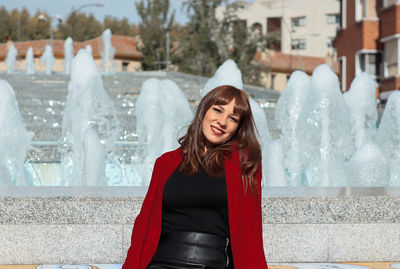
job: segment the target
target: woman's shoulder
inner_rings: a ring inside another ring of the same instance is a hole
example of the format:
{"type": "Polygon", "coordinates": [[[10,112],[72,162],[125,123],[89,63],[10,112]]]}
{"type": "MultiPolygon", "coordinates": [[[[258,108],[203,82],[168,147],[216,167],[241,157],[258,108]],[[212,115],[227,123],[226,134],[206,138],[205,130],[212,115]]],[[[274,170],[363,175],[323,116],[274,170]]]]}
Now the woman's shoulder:
{"type": "Polygon", "coordinates": [[[163,153],[157,160],[158,161],[167,161],[173,159],[181,159],[183,155],[182,154],[182,150],[180,146],[179,148],[178,148],[174,150],[163,153]]]}

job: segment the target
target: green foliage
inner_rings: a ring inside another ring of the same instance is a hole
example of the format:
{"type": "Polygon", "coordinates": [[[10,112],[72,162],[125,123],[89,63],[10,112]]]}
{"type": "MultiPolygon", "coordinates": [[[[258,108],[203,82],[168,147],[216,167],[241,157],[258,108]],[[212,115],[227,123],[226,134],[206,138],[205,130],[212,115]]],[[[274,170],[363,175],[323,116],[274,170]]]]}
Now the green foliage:
{"type": "Polygon", "coordinates": [[[243,78],[245,83],[259,84],[260,74],[261,71],[267,71],[264,66],[258,64],[254,61],[254,57],[257,51],[263,48],[264,44],[264,37],[256,30],[247,28],[245,22],[239,20],[237,16],[237,12],[242,6],[237,3],[231,3],[227,0],[192,0],[185,3],[186,10],[190,20],[187,26],[187,33],[181,36],[179,49],[174,59],[177,63],[180,71],[206,76],[211,76],[216,70],[225,60],[230,59],[234,60],[242,72],[243,78]],[[221,15],[217,17],[217,9],[219,6],[221,15]]]}
{"type": "Polygon", "coordinates": [[[1,7],[0,10],[0,42],[4,43],[5,42],[7,41],[11,34],[10,23],[10,15],[6,9],[4,8],[6,7],[1,7]]]}
{"type": "Polygon", "coordinates": [[[91,13],[88,17],[85,13],[72,12],[67,18],[63,24],[59,24],[57,32],[56,37],[61,39],[65,39],[70,36],[74,41],[83,41],[97,37],[101,35],[103,31],[103,26],[91,13]]]}
{"type": "Polygon", "coordinates": [[[65,39],[71,37],[77,41],[83,41],[100,36],[105,29],[110,28],[113,34],[125,35],[132,36],[138,34],[138,26],[129,23],[126,18],[120,19],[107,16],[102,24],[95,18],[93,14],[88,15],[84,13],[71,12],[65,20],[56,24],[55,18],[50,16],[45,12],[39,10],[31,17],[27,9],[23,8],[21,11],[14,9],[9,13],[3,5],[0,9],[0,43],[3,43],[10,39],[14,41],[20,41],[46,39],[50,39],[50,18],[53,22],[54,32],[54,39],[65,39]],[[46,19],[38,19],[42,14],[46,19]]]}
{"type": "Polygon", "coordinates": [[[38,10],[32,18],[31,17],[29,31],[30,31],[29,35],[29,39],[32,40],[49,39],[50,37],[50,16],[46,13],[38,10]],[[44,20],[39,18],[42,14],[46,19],[44,20]]]}
{"type": "MultiPolygon", "coordinates": [[[[26,41],[30,39],[30,35],[31,19],[30,15],[27,9],[25,8],[23,8],[19,15],[20,16],[19,23],[19,40],[22,41],[26,41]]],[[[18,31],[17,33],[17,39],[12,39],[14,40],[18,40],[18,31]]]]}
{"type": "Polygon", "coordinates": [[[110,29],[113,34],[119,35],[130,36],[134,36],[139,34],[139,31],[138,26],[129,23],[128,19],[124,18],[121,20],[115,17],[109,16],[105,16],[103,24],[104,25],[104,29],[110,29]]]}
{"type": "Polygon", "coordinates": [[[142,41],[142,45],[138,47],[143,56],[142,66],[144,70],[154,70],[159,68],[156,62],[164,61],[166,54],[166,33],[172,26],[175,14],[169,15],[169,0],[141,0],[135,3],[139,15],[142,21],[140,25],[140,36],[142,41]]]}

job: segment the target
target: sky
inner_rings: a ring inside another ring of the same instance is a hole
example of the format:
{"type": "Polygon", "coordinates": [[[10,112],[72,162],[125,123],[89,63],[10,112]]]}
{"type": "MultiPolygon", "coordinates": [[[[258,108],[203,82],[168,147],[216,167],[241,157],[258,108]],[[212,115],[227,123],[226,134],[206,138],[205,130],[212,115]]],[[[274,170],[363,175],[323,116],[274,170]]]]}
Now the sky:
{"type": "MultiPolygon", "coordinates": [[[[55,16],[60,15],[63,21],[72,10],[72,7],[76,9],[85,4],[95,4],[97,3],[105,5],[102,7],[84,7],[81,11],[89,14],[93,13],[98,20],[102,22],[105,16],[109,15],[120,18],[126,17],[131,23],[139,23],[140,19],[136,11],[134,3],[135,0],[0,0],[0,6],[4,6],[9,11],[14,8],[22,9],[22,7],[26,7],[32,16],[38,9],[46,12],[51,16],[55,16]]],[[[170,5],[176,10],[175,19],[178,23],[184,24],[189,20],[182,9],[182,3],[186,0],[170,0],[170,5]]]]}

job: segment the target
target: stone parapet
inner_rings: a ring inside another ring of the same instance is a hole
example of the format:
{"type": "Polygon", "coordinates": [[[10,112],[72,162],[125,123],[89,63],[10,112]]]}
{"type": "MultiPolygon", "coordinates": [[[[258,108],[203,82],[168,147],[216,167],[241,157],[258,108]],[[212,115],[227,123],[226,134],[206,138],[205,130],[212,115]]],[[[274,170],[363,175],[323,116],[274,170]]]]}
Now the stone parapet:
{"type": "MultiPolygon", "coordinates": [[[[122,263],[130,243],[130,238],[133,222],[139,212],[147,187],[0,187],[0,264],[49,264],[72,263],[122,263]]],[[[393,261],[400,260],[400,188],[352,188],[348,187],[306,188],[274,188],[264,188],[262,205],[264,248],[268,262],[288,262],[393,261]]]]}

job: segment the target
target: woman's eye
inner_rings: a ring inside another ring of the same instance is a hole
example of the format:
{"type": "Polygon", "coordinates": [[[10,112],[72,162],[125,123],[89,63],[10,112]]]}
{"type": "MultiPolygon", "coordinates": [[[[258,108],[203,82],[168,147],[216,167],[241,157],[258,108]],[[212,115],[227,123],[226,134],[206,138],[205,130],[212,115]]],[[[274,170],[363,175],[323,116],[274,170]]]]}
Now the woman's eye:
{"type": "Polygon", "coordinates": [[[230,119],[236,123],[240,122],[238,121],[240,120],[234,117],[230,117],[230,119]]]}
{"type": "Polygon", "coordinates": [[[213,110],[217,112],[221,112],[222,111],[218,108],[215,108],[214,106],[213,110]]]}

